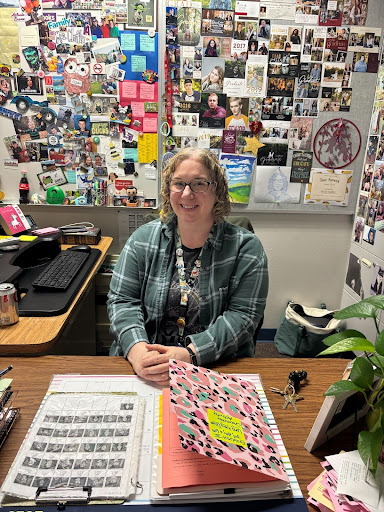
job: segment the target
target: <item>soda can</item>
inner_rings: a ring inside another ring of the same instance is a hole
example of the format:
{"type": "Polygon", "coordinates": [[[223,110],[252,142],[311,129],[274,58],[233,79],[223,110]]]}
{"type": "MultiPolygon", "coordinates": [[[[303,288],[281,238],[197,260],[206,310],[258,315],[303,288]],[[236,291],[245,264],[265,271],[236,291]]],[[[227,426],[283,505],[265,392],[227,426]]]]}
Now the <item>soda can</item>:
{"type": "Polygon", "coordinates": [[[14,285],[10,283],[4,283],[0,285],[0,326],[11,325],[16,323],[19,321],[18,306],[17,293],[14,285]]]}

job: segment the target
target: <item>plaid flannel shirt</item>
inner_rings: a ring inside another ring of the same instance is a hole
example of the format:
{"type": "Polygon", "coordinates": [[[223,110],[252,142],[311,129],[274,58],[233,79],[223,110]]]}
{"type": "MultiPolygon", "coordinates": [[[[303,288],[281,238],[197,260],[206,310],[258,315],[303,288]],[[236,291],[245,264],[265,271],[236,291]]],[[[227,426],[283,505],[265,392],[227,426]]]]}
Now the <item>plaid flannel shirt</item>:
{"type": "MultiPolygon", "coordinates": [[[[253,335],[264,313],[268,289],[268,272],[266,255],[258,238],[247,230],[224,221],[214,227],[203,248],[199,280],[200,294],[200,324],[207,328],[202,332],[186,337],[186,344],[193,343],[196,350],[198,364],[204,365],[225,357],[252,357],[254,353],[253,335]]],[[[107,304],[111,325],[111,333],[116,337],[110,349],[110,355],[127,355],[132,346],[141,341],[157,344],[157,335],[167,300],[169,287],[175,264],[175,235],[176,219],[166,222],[155,220],[138,228],[129,238],[118,259],[111,281],[107,304]]]]}

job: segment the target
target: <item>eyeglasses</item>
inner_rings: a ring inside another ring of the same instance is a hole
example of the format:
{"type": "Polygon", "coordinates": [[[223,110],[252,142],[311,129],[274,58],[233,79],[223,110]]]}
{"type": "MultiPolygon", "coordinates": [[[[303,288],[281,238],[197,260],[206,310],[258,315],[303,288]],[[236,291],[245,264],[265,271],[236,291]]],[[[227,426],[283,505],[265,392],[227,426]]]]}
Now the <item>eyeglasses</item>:
{"type": "Polygon", "coordinates": [[[186,186],[188,185],[193,193],[202,193],[207,192],[210,185],[215,183],[205,180],[196,179],[189,183],[179,180],[172,180],[170,183],[170,191],[175,192],[183,192],[186,186]]]}

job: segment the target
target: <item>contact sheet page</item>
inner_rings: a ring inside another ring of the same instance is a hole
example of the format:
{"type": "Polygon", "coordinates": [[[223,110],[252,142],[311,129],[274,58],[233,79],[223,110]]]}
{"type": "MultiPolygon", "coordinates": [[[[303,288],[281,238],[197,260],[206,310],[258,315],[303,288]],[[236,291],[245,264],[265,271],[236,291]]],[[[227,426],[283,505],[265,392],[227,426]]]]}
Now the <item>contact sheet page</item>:
{"type": "Polygon", "coordinates": [[[91,498],[126,498],[135,493],[143,427],[145,402],[143,398],[125,393],[59,393],[48,396],[41,407],[4,483],[2,491],[13,496],[29,499],[35,499],[38,488],[62,488],[64,498],[71,488],[87,486],[92,487],[91,498]]]}

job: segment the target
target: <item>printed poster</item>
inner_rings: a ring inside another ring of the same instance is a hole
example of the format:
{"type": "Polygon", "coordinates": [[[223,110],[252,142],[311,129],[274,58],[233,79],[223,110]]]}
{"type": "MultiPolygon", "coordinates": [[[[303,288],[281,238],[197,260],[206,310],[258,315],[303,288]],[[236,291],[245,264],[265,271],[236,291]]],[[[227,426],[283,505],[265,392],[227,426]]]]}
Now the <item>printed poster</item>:
{"type": "Polygon", "coordinates": [[[312,167],[313,153],[309,151],[293,151],[292,161],[291,166],[291,171],[290,182],[299,183],[309,183],[310,172],[312,167]]]}
{"type": "Polygon", "coordinates": [[[266,143],[263,147],[259,148],[257,155],[257,164],[263,166],[285,166],[287,162],[288,146],[287,144],[270,143],[266,143]]]}
{"type": "MultiPolygon", "coordinates": [[[[140,29],[156,28],[156,16],[157,2],[155,5],[155,0],[148,0],[145,2],[135,2],[128,0],[128,20],[126,26],[127,29],[131,29],[135,30],[140,29]]],[[[120,4],[123,1],[119,0],[120,4]]],[[[119,13],[119,9],[117,12],[119,13]]]]}
{"type": "Polygon", "coordinates": [[[220,164],[224,167],[228,181],[229,196],[232,202],[239,204],[248,204],[251,188],[252,173],[256,160],[254,157],[248,156],[231,155],[225,154],[227,155],[221,155],[220,160],[220,164]]]}

